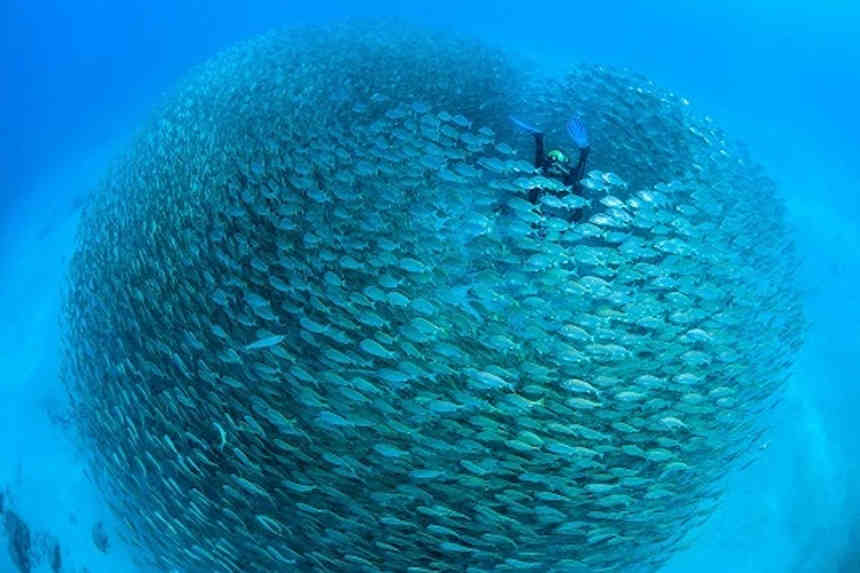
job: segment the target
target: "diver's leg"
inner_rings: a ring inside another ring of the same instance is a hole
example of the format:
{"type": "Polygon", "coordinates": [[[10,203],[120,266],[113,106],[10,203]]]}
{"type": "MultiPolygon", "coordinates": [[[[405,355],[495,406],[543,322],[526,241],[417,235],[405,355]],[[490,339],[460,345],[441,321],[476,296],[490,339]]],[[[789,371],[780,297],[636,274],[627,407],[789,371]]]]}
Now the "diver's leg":
{"type": "Polygon", "coordinates": [[[578,183],[584,177],[587,160],[590,151],[590,147],[585,147],[580,149],[579,158],[575,167],[569,171],[564,180],[564,184],[575,188],[579,186],[578,183]]]}
{"type": "MultiPolygon", "coordinates": [[[[568,174],[565,178],[565,184],[570,186],[573,193],[581,197],[584,197],[583,187],[580,182],[585,175],[585,170],[588,156],[590,151],[590,147],[585,147],[580,149],[579,158],[576,166],[568,174]]],[[[585,217],[585,207],[573,210],[570,217],[570,221],[577,223],[581,222],[585,217]]]]}
{"type": "Polygon", "coordinates": [[[535,162],[534,160],[535,167],[539,169],[543,166],[545,160],[544,149],[544,134],[541,132],[534,133],[535,143],[535,162]]]}
{"type": "Polygon", "coordinates": [[[583,178],[585,174],[586,165],[588,156],[590,152],[590,147],[585,147],[580,149],[580,153],[578,162],[575,170],[576,172],[576,180],[577,182],[583,178]]]}

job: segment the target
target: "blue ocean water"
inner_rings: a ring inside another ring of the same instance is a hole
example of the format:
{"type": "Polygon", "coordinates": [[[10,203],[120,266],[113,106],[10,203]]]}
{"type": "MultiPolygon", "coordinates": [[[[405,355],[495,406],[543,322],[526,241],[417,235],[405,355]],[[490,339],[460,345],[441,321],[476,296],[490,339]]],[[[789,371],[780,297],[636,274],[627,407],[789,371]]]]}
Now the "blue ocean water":
{"type": "MultiPolygon", "coordinates": [[[[328,22],[357,17],[395,17],[433,28],[451,29],[533,57],[550,71],[581,62],[630,67],[685,96],[749,148],[780,186],[804,261],[801,276],[811,329],[781,407],[775,411],[762,460],[729,480],[720,510],[664,570],[671,572],[860,572],[860,437],[855,419],[859,408],[860,306],[856,287],[860,269],[860,198],[860,117],[855,106],[860,92],[860,46],[854,37],[860,9],[850,2],[633,2],[535,4],[525,2],[329,2],[299,8],[283,2],[7,2],[4,6],[1,154],[4,163],[0,188],[0,437],[0,492],[43,543],[58,539],[69,571],[134,571],[127,548],[116,538],[107,554],[94,548],[91,531],[100,520],[111,533],[117,528],[113,517],[83,473],[83,456],[66,437],[63,415],[64,391],[57,378],[60,292],[79,208],[117,150],[124,145],[161,97],[192,67],[234,43],[276,27],[328,22]]],[[[0,550],[0,571],[15,571],[6,550],[0,550]]]]}

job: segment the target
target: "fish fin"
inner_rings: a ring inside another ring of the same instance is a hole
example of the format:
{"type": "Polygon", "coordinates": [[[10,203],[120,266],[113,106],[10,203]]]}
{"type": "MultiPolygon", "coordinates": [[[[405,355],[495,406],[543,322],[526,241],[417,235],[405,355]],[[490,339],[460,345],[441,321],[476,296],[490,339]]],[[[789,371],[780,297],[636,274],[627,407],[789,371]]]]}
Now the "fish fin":
{"type": "Polygon", "coordinates": [[[541,133],[538,129],[520,120],[513,116],[509,116],[510,119],[514,124],[516,126],[528,133],[534,135],[541,133]]]}
{"type": "Polygon", "coordinates": [[[589,138],[588,131],[584,123],[580,117],[574,116],[567,122],[567,130],[569,135],[575,144],[579,149],[583,149],[589,147],[589,138]]]}

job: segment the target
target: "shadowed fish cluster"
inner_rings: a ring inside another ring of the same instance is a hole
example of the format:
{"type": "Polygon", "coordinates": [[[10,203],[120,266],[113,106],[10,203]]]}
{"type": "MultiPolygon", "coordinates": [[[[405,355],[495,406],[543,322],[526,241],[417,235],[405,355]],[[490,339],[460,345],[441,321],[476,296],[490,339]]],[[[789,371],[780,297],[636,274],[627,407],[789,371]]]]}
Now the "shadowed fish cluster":
{"type": "Polygon", "coordinates": [[[8,553],[12,563],[16,568],[19,573],[30,573],[33,568],[33,562],[31,538],[31,534],[29,526],[14,511],[7,511],[3,516],[3,520],[5,533],[8,538],[8,553]]]}
{"type": "Polygon", "coordinates": [[[694,117],[684,100],[629,72],[586,66],[560,80],[533,78],[505,55],[472,43],[405,27],[351,26],[272,33],[225,52],[184,81],[109,174],[84,213],[65,304],[65,372],[100,482],[143,558],[162,568],[186,571],[350,571],[435,572],[656,570],[679,547],[686,533],[709,517],[720,495],[718,481],[762,434],[760,415],[777,400],[805,327],[793,278],[796,260],[772,181],[707,119],[694,117]],[[590,126],[593,168],[582,182],[587,197],[547,193],[538,205],[525,200],[528,188],[560,185],[536,172],[506,118],[525,109],[543,125],[564,127],[573,110],[590,126]],[[565,213],[582,207],[587,219],[574,224],[565,213]]]}

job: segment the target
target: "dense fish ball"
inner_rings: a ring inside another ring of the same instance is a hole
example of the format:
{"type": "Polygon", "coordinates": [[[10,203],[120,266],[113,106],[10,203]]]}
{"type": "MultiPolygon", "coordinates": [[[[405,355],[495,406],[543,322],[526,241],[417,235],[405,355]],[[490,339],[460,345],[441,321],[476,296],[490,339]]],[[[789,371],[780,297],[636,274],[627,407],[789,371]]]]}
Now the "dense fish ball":
{"type": "Polygon", "coordinates": [[[719,498],[718,479],[744,460],[764,429],[760,415],[775,404],[805,327],[793,280],[796,261],[771,180],[711,123],[690,113],[686,101],[627,71],[584,66],[561,79],[535,78],[528,67],[480,45],[399,26],[371,25],[277,32],[240,45],[205,64],[180,85],[111,170],[86,210],[70,272],[65,317],[66,376],[98,478],[142,558],[166,570],[197,571],[601,571],[658,569],[688,532],[708,517],[719,498]],[[531,204],[529,188],[560,186],[532,168],[532,138],[514,131],[507,118],[512,112],[535,120],[559,146],[566,119],[576,111],[589,126],[593,151],[583,197],[557,192],[531,204]]]}

